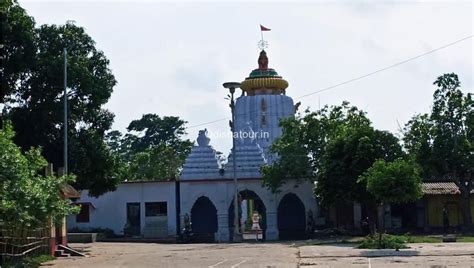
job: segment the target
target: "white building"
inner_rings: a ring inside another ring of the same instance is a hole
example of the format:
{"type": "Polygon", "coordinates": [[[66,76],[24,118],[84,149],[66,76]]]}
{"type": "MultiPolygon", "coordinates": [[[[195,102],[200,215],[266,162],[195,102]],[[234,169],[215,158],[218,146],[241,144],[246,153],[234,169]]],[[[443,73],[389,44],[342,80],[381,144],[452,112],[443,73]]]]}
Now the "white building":
{"type": "Polygon", "coordinates": [[[134,236],[139,235],[148,238],[175,236],[177,232],[176,219],[176,186],[175,182],[128,182],[119,184],[115,191],[106,193],[98,198],[90,197],[87,191],[81,191],[81,197],[76,203],[81,204],[81,213],[77,215],[70,215],[67,220],[67,225],[69,229],[91,230],[100,228],[113,230],[115,234],[134,236]]]}
{"type": "Polygon", "coordinates": [[[249,216],[256,210],[260,215],[264,239],[272,240],[304,237],[308,215],[319,215],[319,210],[312,191],[313,185],[308,182],[286,182],[277,194],[262,186],[260,167],[276,159],[268,150],[273,141],[282,134],[279,125],[280,119],[293,116],[295,112],[293,101],[286,93],[287,83],[274,69],[268,68],[268,60],[266,52],[262,50],[258,60],[259,67],[251,72],[249,76],[241,83],[242,95],[235,100],[235,132],[239,136],[236,142],[235,157],[231,154],[223,168],[219,165],[215,151],[210,144],[206,130],[200,130],[196,144],[186,160],[178,183],[172,182],[149,182],[121,184],[115,192],[106,194],[96,199],[87,197],[87,192],[83,193],[79,202],[92,205],[88,223],[80,223],[75,216],[70,216],[69,227],[99,227],[113,229],[117,234],[122,234],[128,218],[129,225],[135,226],[134,234],[146,237],[162,237],[166,234],[174,236],[183,224],[186,213],[190,216],[194,234],[204,237],[208,237],[221,242],[230,241],[233,230],[234,206],[233,160],[236,160],[240,211],[240,228],[245,233],[249,228],[249,216]],[[159,202],[166,202],[166,213],[148,213],[147,205],[151,211],[161,211],[159,202]],[[176,215],[180,216],[178,221],[176,215]]]}

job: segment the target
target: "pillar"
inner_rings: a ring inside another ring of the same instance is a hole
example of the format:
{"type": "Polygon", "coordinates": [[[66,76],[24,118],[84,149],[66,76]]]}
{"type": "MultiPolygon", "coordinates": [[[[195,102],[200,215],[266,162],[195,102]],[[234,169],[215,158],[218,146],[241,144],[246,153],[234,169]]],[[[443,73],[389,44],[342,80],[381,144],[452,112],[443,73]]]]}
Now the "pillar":
{"type": "Polygon", "coordinates": [[[56,231],[54,222],[50,219],[49,222],[49,246],[50,254],[51,256],[55,256],[56,246],[56,231]]]}
{"type": "Polygon", "coordinates": [[[66,217],[63,217],[62,222],[60,226],[61,230],[60,231],[60,235],[61,237],[59,239],[61,245],[67,246],[67,230],[66,221],[66,217]]]}
{"type": "Polygon", "coordinates": [[[217,218],[218,216],[218,230],[216,234],[215,235],[215,240],[218,242],[229,242],[230,240],[229,226],[228,217],[228,213],[218,213],[217,218]]]}
{"type": "Polygon", "coordinates": [[[278,240],[279,236],[277,218],[277,213],[275,210],[269,211],[267,209],[266,221],[267,219],[266,240],[272,241],[270,240],[278,240]]]}

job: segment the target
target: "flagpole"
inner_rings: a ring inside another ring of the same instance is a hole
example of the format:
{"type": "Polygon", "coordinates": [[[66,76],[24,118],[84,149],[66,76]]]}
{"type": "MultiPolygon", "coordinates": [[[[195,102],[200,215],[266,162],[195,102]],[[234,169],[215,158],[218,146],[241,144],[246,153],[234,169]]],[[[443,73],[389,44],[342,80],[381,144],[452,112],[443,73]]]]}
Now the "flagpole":
{"type": "Polygon", "coordinates": [[[267,46],[265,40],[264,42],[263,32],[266,31],[270,31],[270,29],[265,27],[260,24],[261,38],[261,42],[260,40],[258,47],[259,45],[259,48],[263,51],[267,46]]]}

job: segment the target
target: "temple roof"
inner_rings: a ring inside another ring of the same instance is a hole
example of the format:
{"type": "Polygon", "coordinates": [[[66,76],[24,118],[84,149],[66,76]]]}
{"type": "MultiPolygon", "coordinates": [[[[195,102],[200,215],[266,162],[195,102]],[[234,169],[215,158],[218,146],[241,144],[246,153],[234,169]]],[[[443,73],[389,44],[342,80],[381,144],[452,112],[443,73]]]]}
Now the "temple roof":
{"type": "MultiPolygon", "coordinates": [[[[261,178],[260,167],[267,163],[262,149],[258,144],[252,136],[237,138],[236,143],[235,150],[236,172],[238,178],[261,178]]],[[[224,169],[225,171],[225,177],[229,178],[233,178],[233,167],[234,155],[231,153],[229,156],[228,161],[225,165],[224,169]]],[[[249,124],[244,130],[243,128],[243,133],[252,133],[253,131],[249,124]]]]}
{"type": "Polygon", "coordinates": [[[221,177],[219,173],[220,167],[217,156],[216,151],[209,144],[210,140],[207,134],[207,130],[205,129],[199,131],[197,141],[198,145],[195,145],[186,159],[183,169],[180,176],[180,179],[208,179],[219,178],[221,177]]]}
{"type": "Polygon", "coordinates": [[[270,69],[263,70],[259,69],[255,69],[252,71],[247,79],[257,78],[264,77],[276,77],[280,78],[282,77],[277,75],[279,74],[273,69],[269,68],[270,69]]]}

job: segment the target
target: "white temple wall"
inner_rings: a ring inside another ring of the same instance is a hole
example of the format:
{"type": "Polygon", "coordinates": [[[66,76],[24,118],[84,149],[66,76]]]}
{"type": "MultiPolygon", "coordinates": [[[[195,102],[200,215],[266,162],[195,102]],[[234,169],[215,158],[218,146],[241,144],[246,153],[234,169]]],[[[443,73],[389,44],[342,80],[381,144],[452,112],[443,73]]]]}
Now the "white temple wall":
{"type": "Polygon", "coordinates": [[[92,229],[93,228],[107,228],[112,229],[117,235],[123,235],[124,227],[127,221],[127,203],[135,202],[140,204],[140,225],[141,233],[144,233],[147,222],[150,222],[150,218],[145,217],[145,202],[167,202],[167,235],[171,236],[176,235],[176,210],[175,187],[175,182],[130,182],[128,183],[122,183],[118,185],[116,190],[105,194],[97,198],[88,196],[88,190],[81,191],[81,198],[75,202],[80,203],[86,203],[90,202],[95,208],[90,208],[89,215],[89,222],[85,223],[80,222],[76,222],[76,215],[71,215],[67,217],[68,228],[92,229]]]}
{"type": "Polygon", "coordinates": [[[313,192],[314,185],[312,183],[305,181],[303,182],[291,181],[284,184],[280,189],[278,196],[278,205],[286,194],[293,193],[297,195],[300,199],[304,205],[306,212],[310,209],[313,213],[314,217],[318,216],[320,211],[315,198],[313,192]]]}
{"type": "MultiPolygon", "coordinates": [[[[204,181],[182,181],[180,186],[181,192],[181,224],[186,213],[190,214],[195,201],[202,196],[208,197],[217,209],[218,229],[216,236],[216,241],[225,242],[230,240],[229,232],[228,211],[234,196],[234,184],[232,180],[208,180],[204,181]]],[[[277,220],[278,206],[281,200],[286,194],[291,193],[296,194],[305,206],[305,211],[312,210],[314,216],[318,215],[319,211],[317,204],[312,192],[313,186],[310,182],[288,182],[282,186],[279,193],[273,193],[266,188],[262,187],[262,183],[261,179],[254,179],[250,180],[238,180],[238,191],[250,190],[257,194],[265,205],[266,213],[266,224],[267,222],[266,237],[267,240],[278,240],[278,225],[277,220]]]]}

